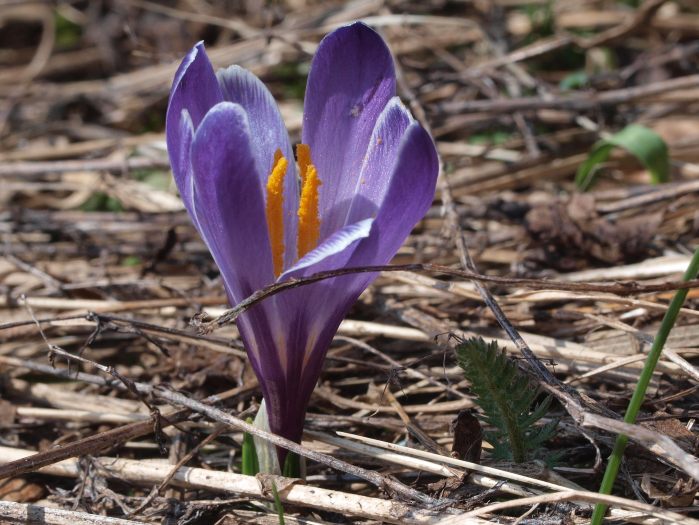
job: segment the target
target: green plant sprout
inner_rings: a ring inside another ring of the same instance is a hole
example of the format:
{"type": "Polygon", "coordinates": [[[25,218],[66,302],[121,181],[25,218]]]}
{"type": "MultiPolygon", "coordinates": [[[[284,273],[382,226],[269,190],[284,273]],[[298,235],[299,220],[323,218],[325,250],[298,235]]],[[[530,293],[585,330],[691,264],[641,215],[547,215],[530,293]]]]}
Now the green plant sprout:
{"type": "Polygon", "coordinates": [[[644,126],[636,124],[631,124],[620,131],[599,141],[594,145],[587,158],[579,167],[576,174],[575,182],[579,189],[585,191],[590,188],[594,180],[595,174],[599,165],[605,162],[615,147],[623,149],[632,155],[649,171],[653,184],[667,182],[669,178],[670,166],[668,150],[666,143],[656,132],[644,126]]]}
{"type": "MultiPolygon", "coordinates": [[[[688,293],[688,289],[681,289],[676,292],[665,314],[650,350],[624,417],[624,422],[631,424],[635,423],[639,411],[644,400],[646,391],[669,334],[676,321],[678,315],[688,293]]],[[[603,494],[611,494],[621,462],[628,439],[627,435],[619,434],[617,438],[608,462],[607,466],[599,492],[603,494]]],[[[696,278],[699,271],[699,249],[697,247],[682,279],[688,281],[696,278]]],[[[600,525],[607,510],[607,504],[596,504],[590,525],[600,525]]]]}
{"type": "Polygon", "coordinates": [[[457,360],[478,399],[478,403],[484,412],[483,421],[495,428],[494,432],[484,431],[484,436],[493,447],[493,456],[498,459],[510,460],[520,463],[536,455],[542,444],[552,436],[558,421],[554,421],[542,426],[534,426],[548,411],[551,401],[550,396],[532,409],[539,390],[494,341],[488,344],[481,338],[469,338],[456,346],[457,360]]]}

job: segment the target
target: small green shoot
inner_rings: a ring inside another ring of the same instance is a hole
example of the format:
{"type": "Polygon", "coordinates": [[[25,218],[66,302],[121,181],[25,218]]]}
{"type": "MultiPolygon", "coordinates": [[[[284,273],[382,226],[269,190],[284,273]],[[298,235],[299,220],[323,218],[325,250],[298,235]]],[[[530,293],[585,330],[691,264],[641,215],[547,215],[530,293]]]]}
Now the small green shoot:
{"type": "Polygon", "coordinates": [[[539,427],[534,425],[547,413],[551,400],[550,396],[533,408],[534,402],[540,391],[494,341],[487,345],[482,338],[472,338],[459,343],[456,348],[457,360],[471,384],[471,389],[478,399],[478,403],[484,413],[482,420],[496,430],[484,432],[485,439],[494,447],[493,456],[497,459],[511,460],[519,463],[536,456],[542,444],[552,436],[558,423],[555,421],[539,427]]]}
{"type": "Polygon", "coordinates": [[[66,18],[57,10],[54,15],[55,27],[55,46],[61,50],[72,48],[78,46],[82,37],[82,30],[81,26],[66,18]]]}
{"type": "Polygon", "coordinates": [[[279,520],[279,525],[285,525],[284,515],[284,511],[279,493],[275,483],[273,481],[272,486],[272,491],[274,499],[274,506],[277,511],[279,520]]]}
{"type": "Polygon", "coordinates": [[[140,257],[133,255],[127,255],[121,262],[121,266],[126,267],[133,267],[142,264],[142,261],[140,257]]]}
{"type": "Polygon", "coordinates": [[[565,76],[559,83],[559,88],[562,90],[573,90],[582,88],[586,86],[589,82],[589,77],[584,70],[580,70],[571,73],[565,76]]]}
{"type": "MultiPolygon", "coordinates": [[[[254,476],[260,471],[256,449],[252,435],[246,432],[243,436],[243,439],[241,455],[242,458],[241,469],[242,474],[254,476]]],[[[247,423],[252,424],[253,422],[252,418],[248,418],[247,423]]]]}
{"type": "MultiPolygon", "coordinates": [[[[688,289],[679,289],[675,294],[663,318],[646,360],[635,389],[626,411],[624,421],[631,424],[635,423],[639,411],[644,400],[646,391],[649,384],[665,343],[688,293],[688,289]]],[[[618,472],[628,439],[627,435],[619,434],[608,462],[599,492],[603,494],[611,494],[618,472]]],[[[682,279],[686,281],[695,279],[699,271],[699,249],[697,247],[682,279]]],[[[592,515],[591,525],[601,525],[607,508],[605,504],[597,504],[592,515]]]]}
{"type": "Polygon", "coordinates": [[[611,152],[615,147],[622,148],[637,158],[640,163],[650,172],[652,183],[657,184],[668,181],[670,169],[669,155],[667,145],[656,132],[642,125],[632,124],[615,134],[596,143],[585,161],[580,165],[577,171],[575,182],[580,190],[585,191],[591,187],[598,167],[607,160],[611,152]]]}
{"type": "Polygon", "coordinates": [[[283,468],[282,473],[283,476],[293,478],[300,478],[301,474],[300,457],[296,453],[289,451],[285,459],[283,468]]]}

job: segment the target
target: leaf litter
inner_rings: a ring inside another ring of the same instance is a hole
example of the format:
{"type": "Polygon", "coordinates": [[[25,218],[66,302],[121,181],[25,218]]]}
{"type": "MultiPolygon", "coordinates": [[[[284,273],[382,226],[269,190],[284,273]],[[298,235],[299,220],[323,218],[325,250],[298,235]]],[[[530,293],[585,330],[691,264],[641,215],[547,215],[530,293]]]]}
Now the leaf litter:
{"type": "MultiPolygon", "coordinates": [[[[68,461],[5,476],[0,487],[0,518],[7,521],[39,507],[47,522],[136,523],[278,523],[277,511],[260,504],[267,492],[254,481],[238,478],[242,432],[234,427],[197,449],[216,426],[209,416],[130,387],[131,381],[205,400],[240,418],[253,413],[261,396],[233,325],[203,335],[189,323],[194,317],[214,318],[228,307],[217,270],[186,217],[170,181],[163,131],[167,94],[177,58],[197,40],[205,39],[216,67],[239,62],[271,86],[296,142],[299,135],[303,86],[313,46],[334,26],[361,18],[380,31],[397,57],[401,96],[435,136],[450,196],[439,190],[432,209],[393,261],[461,266],[455,223],[479,272],[490,275],[588,283],[622,280],[646,285],[678,280],[698,239],[699,116],[696,100],[696,8],[687,2],[646,1],[633,8],[622,2],[443,2],[223,4],[159,3],[123,2],[8,5],[1,6],[0,148],[0,288],[1,462],[33,452],[67,451],[68,461]],[[595,185],[584,195],[575,188],[575,174],[597,143],[633,124],[653,129],[666,143],[670,161],[670,181],[658,185],[633,155],[618,148],[597,168],[595,185]],[[184,458],[186,472],[150,494],[184,458]],[[70,363],[54,346],[88,361],[70,363]],[[82,441],[104,435],[105,442],[82,441]]],[[[416,272],[386,272],[358,301],[332,347],[309,408],[304,446],[393,480],[426,496],[425,502],[398,494],[324,463],[309,461],[306,485],[277,483],[287,523],[368,522],[438,523],[471,510],[477,523],[586,523],[597,488],[614,435],[599,417],[623,414],[644,357],[672,291],[617,295],[588,291],[531,291],[517,283],[487,284],[507,321],[517,329],[543,366],[581,398],[573,403],[555,402],[549,414],[560,422],[545,451],[559,458],[553,465],[493,463],[491,445],[484,441],[478,464],[498,468],[502,475],[455,464],[334,442],[336,430],[428,451],[432,442],[445,457],[456,439],[461,459],[479,460],[470,449],[481,434],[455,436],[451,426],[459,411],[481,412],[455,358],[448,334],[496,340],[522,368],[532,370],[468,280],[416,272]],[[488,506],[543,494],[542,502],[508,510],[488,506]],[[527,479],[551,483],[556,489],[533,485],[527,479]]],[[[693,288],[668,346],[679,358],[662,357],[639,421],[652,440],[634,436],[613,494],[625,498],[612,505],[611,517],[641,523],[686,522],[696,518],[696,481],[671,458],[696,452],[696,292],[693,288]]]]}

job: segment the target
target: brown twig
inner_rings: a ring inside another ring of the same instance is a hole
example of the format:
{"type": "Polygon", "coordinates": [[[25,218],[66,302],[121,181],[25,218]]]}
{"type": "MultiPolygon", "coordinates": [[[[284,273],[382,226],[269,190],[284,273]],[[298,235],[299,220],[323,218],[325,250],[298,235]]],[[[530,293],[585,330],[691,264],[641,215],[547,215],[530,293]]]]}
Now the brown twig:
{"type": "Polygon", "coordinates": [[[604,106],[612,106],[672,91],[699,87],[699,75],[689,75],[639,86],[588,94],[583,94],[552,98],[527,97],[493,100],[481,100],[462,102],[449,102],[441,105],[440,110],[446,113],[471,113],[482,112],[492,115],[510,113],[518,111],[527,111],[547,109],[557,109],[573,111],[585,111],[604,106]]]}
{"type": "Polygon", "coordinates": [[[487,282],[495,284],[526,287],[535,290],[555,290],[577,292],[598,292],[624,295],[671,291],[673,290],[699,288],[699,280],[687,281],[674,281],[666,283],[646,285],[634,282],[607,284],[596,284],[521,278],[514,278],[484,275],[474,271],[457,269],[445,266],[425,263],[415,263],[400,265],[381,265],[345,268],[320,272],[304,278],[293,278],[280,282],[271,284],[257,291],[212,321],[204,322],[198,321],[197,326],[202,333],[207,333],[215,329],[232,323],[239,315],[266,298],[277,294],[285,290],[307,285],[331,278],[360,273],[403,271],[423,272],[434,274],[443,274],[479,282],[487,282]]]}

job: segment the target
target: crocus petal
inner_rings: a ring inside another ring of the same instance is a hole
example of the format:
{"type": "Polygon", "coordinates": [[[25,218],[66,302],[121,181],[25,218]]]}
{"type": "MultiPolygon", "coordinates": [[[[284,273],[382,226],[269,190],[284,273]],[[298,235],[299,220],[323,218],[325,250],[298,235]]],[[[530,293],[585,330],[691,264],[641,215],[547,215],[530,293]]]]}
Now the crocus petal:
{"type": "Polygon", "coordinates": [[[247,115],[241,106],[228,102],[221,102],[210,110],[196,131],[192,145],[192,161],[194,180],[194,211],[203,237],[221,271],[232,301],[238,302],[260,288],[274,280],[265,213],[264,199],[251,143],[251,138],[247,115]]]}
{"type": "MultiPolygon", "coordinates": [[[[185,189],[189,184],[189,166],[183,162],[184,152],[188,147],[184,142],[190,140],[188,126],[182,123],[184,111],[188,115],[193,131],[197,128],[209,109],[222,100],[222,95],[211,64],[205,52],[203,44],[200,42],[192,48],[180,65],[176,73],[170,95],[166,118],[166,140],[174,177],[180,193],[184,195],[185,189]]],[[[191,214],[187,201],[184,202],[191,214]]]]}
{"type": "Polygon", "coordinates": [[[199,227],[194,213],[193,194],[193,181],[191,161],[191,145],[194,135],[194,131],[191,119],[187,110],[182,110],[182,114],[179,120],[179,130],[177,130],[178,140],[174,140],[168,147],[168,152],[174,176],[180,195],[187,210],[194,223],[198,231],[199,227]]]}
{"type": "Polygon", "coordinates": [[[292,277],[302,277],[326,270],[341,268],[343,265],[340,258],[347,260],[351,254],[350,248],[358,241],[369,236],[373,219],[370,218],[348,225],[333,234],[282,274],[277,280],[282,281],[292,277]]]}
{"type": "MultiPolygon", "coordinates": [[[[357,244],[348,260],[341,261],[341,267],[356,267],[385,264],[389,262],[417,222],[421,219],[429,208],[433,199],[439,164],[435,148],[429,135],[418,123],[414,122],[408,128],[400,145],[397,161],[393,168],[388,190],[376,217],[372,222],[371,234],[357,244]]],[[[296,302],[304,301],[315,306],[312,312],[306,312],[305,327],[308,338],[301,364],[302,379],[298,391],[310,395],[321,369],[325,354],[340,323],[360,294],[378,274],[372,273],[360,273],[319,282],[309,286],[303,297],[296,295],[296,302]]],[[[301,293],[301,289],[291,291],[301,293]]],[[[294,300],[293,296],[286,300],[294,300]]]]}
{"type": "MultiPolygon", "coordinates": [[[[300,439],[303,425],[303,414],[322,367],[323,361],[338,326],[364,288],[375,278],[377,274],[356,274],[326,280],[296,289],[287,290],[274,297],[277,301],[274,305],[263,302],[259,306],[266,311],[267,322],[282,327],[283,342],[274,344],[271,336],[276,330],[259,330],[253,333],[259,345],[269,348],[280,357],[273,360],[275,369],[263,367],[260,377],[268,404],[270,425],[273,430],[292,439],[300,439]],[[277,367],[277,363],[281,363],[281,372],[277,367]]],[[[438,171],[438,161],[435,147],[426,131],[417,122],[411,122],[405,129],[398,146],[390,156],[393,160],[377,214],[372,222],[369,236],[349,244],[346,248],[320,260],[318,264],[289,270],[283,277],[305,276],[326,269],[384,264],[389,261],[432,202],[438,171]]],[[[399,114],[392,114],[399,122],[405,123],[399,114]]],[[[386,168],[386,159],[378,164],[386,168]]]]}
{"type": "MultiPolygon", "coordinates": [[[[340,323],[357,296],[347,296],[344,289],[340,287],[346,277],[340,277],[294,289],[286,290],[271,298],[255,306],[261,310],[254,313],[252,309],[245,313],[258,316],[266,325],[259,329],[247,330],[238,325],[246,347],[252,340],[262,356],[259,369],[255,368],[267,404],[270,427],[276,433],[295,441],[300,440],[304,421],[303,416],[319,374],[325,356],[340,323]]],[[[281,463],[286,453],[279,449],[281,463]]]]}
{"type": "Polygon", "coordinates": [[[430,136],[417,122],[413,122],[406,131],[396,155],[397,160],[391,173],[388,189],[374,221],[370,236],[359,244],[347,266],[379,265],[388,263],[403,243],[416,223],[423,217],[429,208],[434,197],[434,191],[439,170],[439,161],[435,147],[430,136]]]}
{"type": "Polygon", "coordinates": [[[395,73],[391,55],[386,45],[377,33],[364,24],[358,22],[338,29],[323,38],[312,62],[306,91],[302,134],[304,143],[309,144],[312,158],[322,182],[320,207],[321,225],[321,240],[343,226],[349,204],[360,173],[363,159],[376,121],[386,104],[395,94],[395,73]]]}
{"type": "Polygon", "coordinates": [[[251,134],[254,139],[251,144],[258,166],[258,172],[261,176],[260,185],[265,188],[268,176],[273,167],[275,150],[279,149],[289,162],[284,182],[284,210],[285,256],[286,266],[295,260],[296,252],[297,222],[296,211],[298,207],[299,194],[293,150],[283,121],[277,105],[272,95],[263,83],[252,73],[236,65],[219,70],[217,76],[224,99],[242,106],[247,113],[251,134]]]}
{"type": "Polygon", "coordinates": [[[392,174],[403,138],[408,128],[415,121],[398,97],[394,97],[385,107],[378,120],[372,134],[352,200],[347,212],[346,223],[351,223],[375,214],[377,210],[381,208],[389,188],[392,174]]]}
{"type": "MultiPolygon", "coordinates": [[[[288,290],[263,301],[244,314],[244,321],[250,325],[239,323],[239,329],[247,348],[255,350],[251,352],[252,364],[259,378],[268,408],[270,426],[274,432],[294,440],[300,439],[303,423],[303,416],[325,355],[339,324],[356,297],[346,295],[344,289],[338,286],[342,278],[336,278],[295,289],[288,290]]],[[[305,256],[295,265],[279,277],[279,282],[291,277],[301,277],[321,271],[343,267],[361,241],[370,234],[373,219],[367,219],[348,226],[337,232],[305,256]]],[[[279,458],[283,461],[285,453],[281,450],[279,458]]]]}

